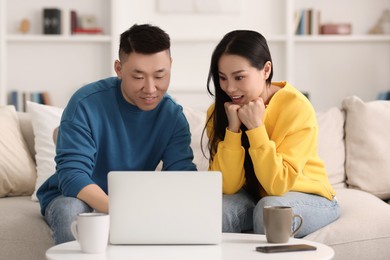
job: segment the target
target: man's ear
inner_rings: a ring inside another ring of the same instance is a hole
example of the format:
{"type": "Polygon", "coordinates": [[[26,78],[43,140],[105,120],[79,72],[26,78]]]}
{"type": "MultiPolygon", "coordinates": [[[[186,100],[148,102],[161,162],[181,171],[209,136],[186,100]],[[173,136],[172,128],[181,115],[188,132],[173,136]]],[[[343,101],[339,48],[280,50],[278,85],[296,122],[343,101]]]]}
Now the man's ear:
{"type": "Polygon", "coordinates": [[[115,60],[114,65],[114,69],[119,79],[122,79],[122,74],[121,67],[122,69],[121,62],[119,60],[115,60]]]}

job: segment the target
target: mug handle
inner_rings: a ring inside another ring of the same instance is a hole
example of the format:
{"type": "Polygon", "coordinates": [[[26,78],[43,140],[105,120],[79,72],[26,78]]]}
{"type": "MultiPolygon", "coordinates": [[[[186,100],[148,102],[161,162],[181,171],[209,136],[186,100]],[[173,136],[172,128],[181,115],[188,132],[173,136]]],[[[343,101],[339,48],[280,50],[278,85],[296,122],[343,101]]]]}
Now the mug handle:
{"type": "Polygon", "coordinates": [[[301,229],[303,223],[303,219],[302,216],[298,215],[299,214],[294,214],[293,217],[293,221],[295,218],[299,218],[300,219],[300,223],[298,227],[294,230],[293,231],[291,235],[291,237],[294,237],[297,232],[301,229]]]}
{"type": "Polygon", "coordinates": [[[78,237],[77,221],[73,221],[71,224],[71,232],[73,236],[74,236],[77,241],[79,240],[78,237]]]}

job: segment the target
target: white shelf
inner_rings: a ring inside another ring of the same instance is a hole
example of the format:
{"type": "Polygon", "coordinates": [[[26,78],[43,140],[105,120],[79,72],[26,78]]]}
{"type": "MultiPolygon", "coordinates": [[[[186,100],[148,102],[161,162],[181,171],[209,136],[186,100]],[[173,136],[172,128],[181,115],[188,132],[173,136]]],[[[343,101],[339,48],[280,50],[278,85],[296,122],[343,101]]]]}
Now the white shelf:
{"type": "Polygon", "coordinates": [[[294,36],[294,41],[298,43],[300,42],[309,43],[311,42],[316,43],[339,42],[354,43],[390,43],[390,35],[305,35],[301,36],[294,36]]]}
{"type": "MultiPolygon", "coordinates": [[[[107,42],[111,42],[111,36],[107,35],[69,35],[71,36],[63,35],[9,35],[5,38],[7,42],[107,42]]],[[[294,36],[293,38],[295,42],[347,42],[365,42],[369,43],[380,42],[386,43],[390,42],[390,35],[321,35],[307,35],[302,36],[294,36]]],[[[219,38],[211,38],[201,37],[197,38],[185,37],[180,38],[173,38],[171,42],[182,43],[214,43],[219,41],[219,38]]],[[[287,41],[287,36],[283,35],[275,35],[267,37],[268,42],[282,43],[287,41]]]]}
{"type": "Polygon", "coordinates": [[[103,42],[110,43],[111,41],[111,36],[105,35],[8,35],[6,38],[7,42],[59,42],[63,43],[70,42],[103,42]]]}
{"type": "MultiPolygon", "coordinates": [[[[171,41],[174,43],[180,43],[184,44],[189,43],[187,44],[196,43],[218,43],[221,39],[220,35],[213,37],[205,37],[207,36],[201,37],[177,37],[172,37],[171,41]]],[[[272,35],[265,37],[267,38],[267,42],[282,43],[286,42],[287,40],[287,36],[285,35],[272,35]]]]}

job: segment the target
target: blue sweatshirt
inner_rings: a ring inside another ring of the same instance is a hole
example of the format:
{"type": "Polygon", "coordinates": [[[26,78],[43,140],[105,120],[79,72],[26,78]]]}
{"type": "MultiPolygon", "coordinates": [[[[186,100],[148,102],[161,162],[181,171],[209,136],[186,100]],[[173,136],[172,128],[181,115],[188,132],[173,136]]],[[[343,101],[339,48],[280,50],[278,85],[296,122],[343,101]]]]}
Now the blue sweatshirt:
{"type": "Polygon", "coordinates": [[[90,184],[98,184],[108,195],[107,186],[107,175],[109,171],[134,170],[154,171],[159,162],[163,162],[163,170],[184,170],[195,171],[196,167],[193,163],[193,153],[190,147],[191,137],[189,126],[183,112],[182,107],[174,102],[169,95],[165,95],[157,107],[150,111],[144,111],[126,101],[121,92],[121,82],[117,77],[112,77],[89,84],[81,88],[73,95],[63,113],[59,130],[56,149],[56,172],[44,182],[37,192],[37,196],[40,202],[42,215],[44,215],[46,207],[53,199],[60,195],[71,197],[76,197],[80,190],[90,184]]]}

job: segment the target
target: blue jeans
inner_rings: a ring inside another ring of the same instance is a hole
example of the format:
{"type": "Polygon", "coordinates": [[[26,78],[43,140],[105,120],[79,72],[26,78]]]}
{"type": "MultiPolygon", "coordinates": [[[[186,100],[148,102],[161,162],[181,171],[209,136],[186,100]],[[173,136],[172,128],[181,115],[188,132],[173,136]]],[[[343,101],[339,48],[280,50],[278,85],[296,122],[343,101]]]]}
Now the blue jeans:
{"type": "MultiPolygon", "coordinates": [[[[288,206],[292,207],[294,214],[298,214],[302,216],[304,220],[302,227],[295,237],[303,237],[325,226],[338,219],[340,215],[340,209],[336,200],[329,200],[321,196],[298,192],[289,192],[281,196],[268,196],[261,199],[256,206],[252,207],[248,206],[255,203],[251,197],[243,190],[238,193],[233,195],[224,195],[223,200],[223,216],[228,215],[230,217],[223,217],[223,232],[240,232],[248,230],[249,224],[247,222],[250,217],[244,217],[245,220],[240,220],[236,218],[244,216],[253,213],[253,232],[259,234],[264,234],[263,221],[263,206],[288,206]],[[246,226],[242,226],[244,222],[246,226]]],[[[293,227],[295,228],[299,224],[299,220],[294,219],[293,227]]]]}
{"type": "Polygon", "coordinates": [[[222,206],[223,211],[222,214],[222,231],[229,233],[239,233],[253,230],[253,212],[255,207],[255,203],[246,191],[242,189],[238,193],[230,195],[223,195],[222,206]]]}
{"type": "Polygon", "coordinates": [[[55,244],[59,244],[75,240],[71,232],[70,227],[72,222],[76,219],[77,215],[81,213],[91,212],[94,210],[82,201],[76,198],[72,197],[65,197],[61,195],[50,202],[46,208],[45,213],[45,219],[48,224],[51,228],[53,232],[53,237],[55,244]]]}

